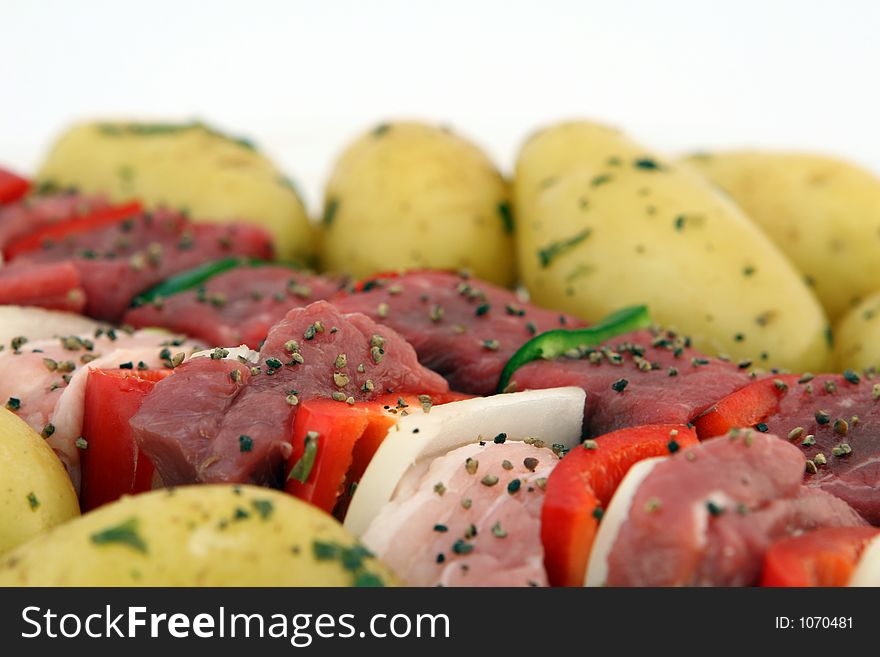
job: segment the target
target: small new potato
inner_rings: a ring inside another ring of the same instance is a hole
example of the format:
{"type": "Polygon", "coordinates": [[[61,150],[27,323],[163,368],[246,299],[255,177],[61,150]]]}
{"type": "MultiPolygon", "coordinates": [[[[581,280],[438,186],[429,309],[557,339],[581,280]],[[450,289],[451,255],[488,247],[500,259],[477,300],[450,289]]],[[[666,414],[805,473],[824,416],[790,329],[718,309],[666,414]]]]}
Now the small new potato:
{"type": "Polygon", "coordinates": [[[782,152],[734,151],[692,156],[685,161],[700,171],[729,194],[793,262],[820,300],[833,323],[880,286],[880,178],[852,164],[824,156],[782,152]]]}
{"type": "Polygon", "coordinates": [[[584,121],[556,125],[535,135],[523,146],[517,163],[514,193],[517,216],[517,247],[521,276],[535,302],[594,321],[626,305],[647,304],[655,321],[692,337],[699,350],[752,362],[755,367],[823,371],[831,360],[827,319],[822,308],[791,263],[744,213],[696,172],[670,163],[615,130],[584,121]]]}
{"type": "Polygon", "coordinates": [[[0,407],[0,554],[3,554],[34,537],[79,515],[78,500],[72,484],[63,465],[44,439],[22,420],[6,408],[0,407]]]}
{"type": "Polygon", "coordinates": [[[279,257],[294,260],[307,260],[314,255],[314,232],[302,202],[289,180],[247,140],[231,138],[199,122],[176,124],[124,122],[99,122],[74,125],[57,141],[39,170],[37,181],[63,187],[74,187],[85,193],[103,194],[118,202],[138,198],[149,207],[164,205],[184,209],[196,220],[214,222],[244,221],[261,226],[273,235],[279,257]]]}
{"type": "Polygon", "coordinates": [[[393,583],[388,571],[351,537],[333,517],[297,499],[274,490],[250,486],[222,485],[199,485],[152,492],[120,500],[100,508],[39,537],[0,558],[0,586],[380,586],[393,583]]]}
{"type": "Polygon", "coordinates": [[[482,151],[467,141],[441,128],[413,122],[399,122],[381,125],[357,139],[337,161],[326,188],[321,252],[324,268],[363,277],[382,271],[414,268],[469,269],[474,275],[501,285],[511,285],[515,278],[515,257],[513,251],[513,221],[508,201],[508,186],[497,169],[482,151]]]}
{"type": "Polygon", "coordinates": [[[835,326],[835,364],[838,369],[852,369],[858,371],[870,368],[880,371],[880,292],[876,292],[868,297],[860,304],[843,316],[835,326]]]}

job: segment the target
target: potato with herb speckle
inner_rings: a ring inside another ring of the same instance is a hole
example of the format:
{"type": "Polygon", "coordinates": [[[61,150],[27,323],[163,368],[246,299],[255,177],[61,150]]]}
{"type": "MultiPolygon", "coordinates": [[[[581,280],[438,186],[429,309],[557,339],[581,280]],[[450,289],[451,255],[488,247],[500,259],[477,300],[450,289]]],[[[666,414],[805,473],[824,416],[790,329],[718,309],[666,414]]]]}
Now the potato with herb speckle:
{"type": "Polygon", "coordinates": [[[834,335],[835,348],[834,353],[836,367],[841,370],[849,368],[858,371],[870,368],[880,371],[880,290],[867,297],[860,305],[851,310],[841,318],[835,326],[834,335]]]}
{"type": "Polygon", "coordinates": [[[0,586],[381,586],[393,583],[388,571],[349,535],[333,517],[293,497],[274,490],[252,486],[200,485],[156,491],[120,500],[100,508],[39,537],[0,558],[0,586]]]}
{"type": "Polygon", "coordinates": [[[416,268],[467,269],[480,278],[502,285],[513,284],[515,276],[515,259],[513,251],[513,220],[508,202],[508,186],[494,165],[481,150],[467,141],[439,127],[411,122],[397,122],[378,126],[352,143],[338,160],[326,187],[321,261],[326,268],[363,277],[382,271],[416,268]]]}
{"type": "Polygon", "coordinates": [[[729,194],[795,264],[822,303],[833,323],[880,286],[880,178],[865,170],[846,162],[818,155],[780,152],[736,151],[695,155],[686,160],[729,194]]]}
{"type": "Polygon", "coordinates": [[[75,125],[65,132],[55,144],[39,170],[38,181],[64,187],[74,187],[87,194],[105,194],[114,202],[138,198],[148,207],[163,205],[185,210],[194,220],[215,222],[242,221],[262,226],[272,234],[279,257],[295,260],[307,260],[314,255],[314,228],[310,225],[303,203],[289,180],[248,140],[228,136],[200,122],[180,123],[99,122],[75,125]]]}
{"type": "Polygon", "coordinates": [[[44,439],[9,409],[18,410],[22,400],[11,398],[2,402],[7,408],[0,407],[0,554],[5,553],[31,538],[79,515],[78,500],[72,484],[63,465],[44,439]]]}
{"type": "Polygon", "coordinates": [[[517,212],[517,243],[520,273],[535,303],[569,312],[592,322],[626,305],[647,304],[655,322],[692,337],[696,347],[707,353],[751,361],[759,368],[824,369],[830,361],[827,321],[822,308],[789,261],[742,211],[696,172],[664,160],[612,128],[585,122],[559,124],[534,135],[522,148],[517,164],[514,195],[517,212]]]}

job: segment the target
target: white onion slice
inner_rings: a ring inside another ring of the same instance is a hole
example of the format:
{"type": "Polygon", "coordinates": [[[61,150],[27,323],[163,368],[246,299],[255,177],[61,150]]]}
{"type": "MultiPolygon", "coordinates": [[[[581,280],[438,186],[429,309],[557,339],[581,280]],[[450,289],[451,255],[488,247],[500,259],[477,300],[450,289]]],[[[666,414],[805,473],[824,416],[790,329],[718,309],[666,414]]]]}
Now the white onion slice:
{"type": "Polygon", "coordinates": [[[876,587],[880,586],[880,536],[877,536],[868,543],[863,551],[858,563],[850,579],[849,586],[860,587],[876,587]]]}
{"type": "Polygon", "coordinates": [[[570,449],[580,443],[585,394],[581,388],[565,387],[476,398],[435,406],[427,413],[421,408],[407,409],[410,413],[390,429],[359,482],[344,522],[345,528],[356,536],[361,536],[381,510],[391,499],[398,484],[409,468],[420,461],[444,455],[451,450],[479,440],[490,440],[503,431],[510,440],[540,439],[549,446],[557,442],[570,449]]]}
{"type": "Polygon", "coordinates": [[[0,344],[8,345],[13,338],[20,336],[27,337],[30,342],[38,340],[73,335],[86,337],[92,335],[97,328],[105,325],[78,314],[35,307],[27,307],[7,305],[0,307],[0,344]]]}
{"type": "Polygon", "coordinates": [[[584,586],[605,586],[608,574],[608,556],[613,547],[622,525],[628,517],[634,496],[643,481],[657,465],[669,457],[653,457],[634,463],[616,490],[612,499],[602,516],[598,531],[591,550],[584,586]]]}

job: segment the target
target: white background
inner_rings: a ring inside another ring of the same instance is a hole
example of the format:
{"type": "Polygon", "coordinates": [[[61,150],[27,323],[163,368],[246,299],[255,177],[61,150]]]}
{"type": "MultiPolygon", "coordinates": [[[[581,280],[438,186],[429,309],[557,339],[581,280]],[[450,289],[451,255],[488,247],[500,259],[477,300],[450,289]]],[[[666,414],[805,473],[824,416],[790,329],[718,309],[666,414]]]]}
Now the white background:
{"type": "Polygon", "coordinates": [[[564,117],[583,116],[620,124],[649,144],[670,151],[746,145],[817,150],[848,157],[880,172],[880,140],[876,129],[880,107],[880,1],[835,2],[734,0],[729,2],[666,1],[418,1],[198,2],[143,0],[139,2],[0,0],[0,162],[31,171],[54,136],[71,120],[89,117],[200,118],[254,138],[303,186],[313,211],[335,154],[357,132],[384,118],[416,117],[450,124],[485,146],[508,171],[520,142],[535,126],[564,117]]]}

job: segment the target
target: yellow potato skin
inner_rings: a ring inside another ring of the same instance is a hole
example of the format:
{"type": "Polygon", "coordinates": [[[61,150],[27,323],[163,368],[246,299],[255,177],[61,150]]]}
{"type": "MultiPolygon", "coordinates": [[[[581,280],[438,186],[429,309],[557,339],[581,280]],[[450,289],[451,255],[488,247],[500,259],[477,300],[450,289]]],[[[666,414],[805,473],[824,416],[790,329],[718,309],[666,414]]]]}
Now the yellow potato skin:
{"type": "Polygon", "coordinates": [[[356,543],[335,519],[314,507],[281,492],[252,486],[200,485],[152,492],[122,499],[98,509],[41,536],[0,558],[0,586],[354,586],[358,574],[375,575],[386,585],[394,583],[388,571],[372,557],[364,559],[361,571],[346,569],[338,558],[317,559],[314,542],[349,547],[356,543]]]}
{"type": "Polygon", "coordinates": [[[186,209],[195,220],[213,222],[245,221],[264,227],[273,235],[278,257],[304,261],[314,256],[315,235],[302,202],[290,183],[270,161],[253,148],[198,123],[175,125],[101,122],[74,125],[56,142],[38,172],[37,181],[66,187],[72,186],[86,193],[104,194],[116,202],[139,198],[147,207],[166,206],[186,209]]]}
{"type": "Polygon", "coordinates": [[[870,368],[880,371],[880,292],[875,292],[843,316],[835,326],[835,366],[841,370],[849,368],[858,371],[870,368]]]}
{"type": "Polygon", "coordinates": [[[690,156],[686,162],[700,171],[729,194],[793,262],[810,283],[833,323],[880,286],[880,178],[852,164],[820,155],[783,152],[733,151],[690,156]]]}
{"type": "Polygon", "coordinates": [[[625,305],[646,303],[656,323],[691,336],[696,346],[706,352],[754,362],[754,367],[822,371],[830,362],[827,321],[822,308],[790,263],[742,211],[695,172],[668,162],[613,129],[584,121],[556,125],[533,136],[523,147],[517,163],[514,196],[517,215],[517,244],[520,273],[534,300],[541,305],[567,311],[592,322],[625,305]]]}
{"type": "Polygon", "coordinates": [[[22,420],[6,408],[0,407],[0,554],[3,554],[34,537],[79,515],[78,500],[72,484],[63,465],[44,439],[22,420]]]}
{"type": "Polygon", "coordinates": [[[515,280],[515,262],[508,185],[488,157],[474,145],[442,128],[414,122],[396,122],[381,125],[364,134],[347,148],[336,163],[326,187],[321,256],[324,268],[363,277],[381,271],[415,268],[468,269],[475,275],[500,285],[512,285],[515,280]]]}

